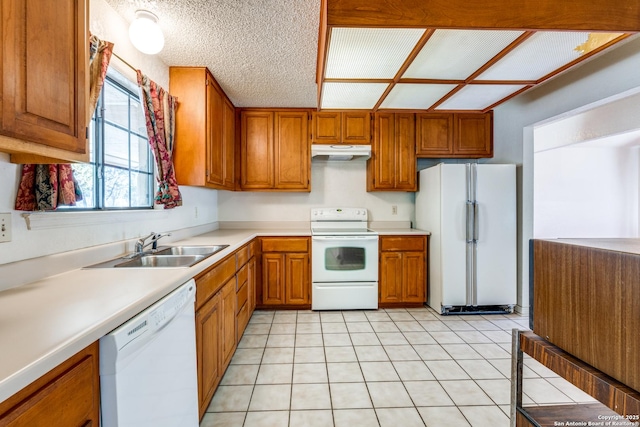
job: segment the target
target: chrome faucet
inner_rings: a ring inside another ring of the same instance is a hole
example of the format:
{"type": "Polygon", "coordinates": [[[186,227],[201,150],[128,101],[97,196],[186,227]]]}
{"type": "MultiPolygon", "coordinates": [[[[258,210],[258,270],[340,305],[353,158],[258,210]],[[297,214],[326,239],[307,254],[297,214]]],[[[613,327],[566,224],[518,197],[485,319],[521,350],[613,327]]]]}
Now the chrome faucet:
{"type": "Polygon", "coordinates": [[[135,248],[134,253],[137,254],[141,254],[147,246],[152,245],[152,250],[157,250],[157,242],[160,238],[171,235],[171,233],[159,233],[151,232],[148,236],[138,239],[135,244],[135,248]],[[149,243],[146,241],[150,239],[149,243]]]}

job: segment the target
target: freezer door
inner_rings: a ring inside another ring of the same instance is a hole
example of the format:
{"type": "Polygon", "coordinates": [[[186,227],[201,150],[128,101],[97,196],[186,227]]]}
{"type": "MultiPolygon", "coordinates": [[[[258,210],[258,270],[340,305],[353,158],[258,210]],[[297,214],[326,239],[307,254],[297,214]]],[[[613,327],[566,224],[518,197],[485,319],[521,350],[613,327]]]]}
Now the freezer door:
{"type": "Polygon", "coordinates": [[[517,281],[516,264],[517,245],[516,241],[517,223],[516,210],[515,165],[485,165],[481,164],[477,166],[475,219],[476,261],[477,305],[507,305],[516,304],[517,281]]]}

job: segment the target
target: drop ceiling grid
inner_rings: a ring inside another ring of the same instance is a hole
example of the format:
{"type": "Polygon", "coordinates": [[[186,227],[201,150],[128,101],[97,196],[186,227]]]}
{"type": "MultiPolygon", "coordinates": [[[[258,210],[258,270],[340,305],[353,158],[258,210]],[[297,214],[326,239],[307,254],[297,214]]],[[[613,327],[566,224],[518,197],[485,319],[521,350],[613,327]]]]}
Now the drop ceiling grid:
{"type": "Polygon", "coordinates": [[[526,85],[500,85],[478,84],[471,84],[465,86],[451,97],[447,99],[435,109],[438,110],[483,110],[510,95],[526,87],[526,85]]]}
{"type": "Polygon", "coordinates": [[[436,30],[401,78],[415,78],[453,80],[465,80],[505,48],[524,32],[520,31],[469,30],[436,30]]]}
{"type": "Polygon", "coordinates": [[[373,109],[379,99],[387,88],[389,84],[383,83],[349,83],[327,82],[323,86],[321,105],[325,109],[373,109]]]}
{"type": "Polygon", "coordinates": [[[576,48],[588,40],[589,32],[538,32],[518,46],[503,58],[479,76],[476,80],[537,80],[556,70],[581,56],[580,52],[576,48]]]}
{"type": "Polygon", "coordinates": [[[325,78],[376,79],[393,79],[396,74],[424,32],[424,29],[366,28],[332,28],[331,37],[325,73],[325,78]]]}
{"type": "Polygon", "coordinates": [[[420,84],[398,83],[394,87],[382,103],[380,108],[395,109],[428,109],[444,96],[458,86],[454,84],[420,84]]]}

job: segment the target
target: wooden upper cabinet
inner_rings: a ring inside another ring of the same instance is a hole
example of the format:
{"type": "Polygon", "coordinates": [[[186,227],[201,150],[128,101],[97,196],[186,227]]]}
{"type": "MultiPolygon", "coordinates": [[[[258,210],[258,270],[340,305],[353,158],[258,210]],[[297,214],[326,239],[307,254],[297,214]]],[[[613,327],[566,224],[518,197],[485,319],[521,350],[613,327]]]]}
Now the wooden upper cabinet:
{"type": "Polygon", "coordinates": [[[483,114],[463,113],[456,113],[454,118],[455,120],[454,143],[454,153],[464,157],[492,157],[493,153],[492,126],[492,112],[483,114]]]}
{"type": "Polygon", "coordinates": [[[303,190],[309,188],[310,160],[310,152],[308,133],[308,112],[276,112],[275,117],[275,185],[276,189],[286,189],[303,190]]]}
{"type": "Polygon", "coordinates": [[[234,172],[235,140],[235,108],[207,68],[201,67],[170,67],[170,93],[178,98],[178,107],[176,113],[176,133],[174,151],[174,164],[178,183],[183,185],[202,186],[218,189],[235,190],[234,172]]]}
{"type": "Polygon", "coordinates": [[[341,141],[341,112],[336,111],[328,112],[312,112],[312,142],[316,144],[339,144],[341,141]]]}
{"type": "Polygon", "coordinates": [[[223,107],[223,135],[224,153],[223,160],[224,164],[223,173],[223,187],[230,189],[235,189],[235,145],[236,133],[235,118],[235,109],[232,103],[225,99],[223,107]]]}
{"type": "Polygon", "coordinates": [[[485,158],[493,156],[492,126],[492,112],[486,113],[422,113],[416,115],[416,151],[418,157],[435,158],[485,158]]]}
{"type": "Polygon", "coordinates": [[[274,188],[274,146],[273,142],[274,116],[272,112],[264,111],[242,111],[241,116],[241,180],[240,185],[243,190],[274,188]]]}
{"type": "Polygon", "coordinates": [[[224,182],[224,168],[225,164],[224,157],[223,132],[223,111],[224,101],[222,96],[215,88],[213,82],[213,77],[207,73],[206,88],[206,108],[207,112],[206,127],[206,136],[205,147],[207,163],[207,168],[205,174],[206,183],[213,186],[222,186],[224,182]]]}
{"type": "Polygon", "coordinates": [[[309,116],[307,111],[292,111],[242,110],[241,115],[240,163],[241,175],[240,185],[242,190],[269,191],[310,191],[310,178],[309,116]]]}
{"type": "Polygon", "coordinates": [[[372,148],[372,155],[367,164],[367,191],[417,191],[416,168],[415,135],[415,115],[410,113],[376,113],[374,117],[374,140],[372,148]]]}
{"type": "Polygon", "coordinates": [[[416,114],[416,151],[418,156],[432,156],[445,157],[453,154],[453,135],[454,127],[453,114],[443,113],[441,114],[435,113],[416,114]]]}
{"type": "Polygon", "coordinates": [[[342,112],[342,142],[349,144],[371,144],[371,116],[369,112],[342,112]]]}
{"type": "Polygon", "coordinates": [[[369,112],[357,111],[323,111],[312,113],[312,140],[314,144],[371,144],[371,115],[369,112]]]}
{"type": "Polygon", "coordinates": [[[47,160],[88,161],[87,137],[89,84],[88,57],[88,0],[61,0],[53,2],[27,2],[20,0],[4,0],[0,10],[2,29],[0,96],[0,136],[0,151],[13,153],[11,161],[38,160],[35,156],[41,156],[47,160]]]}

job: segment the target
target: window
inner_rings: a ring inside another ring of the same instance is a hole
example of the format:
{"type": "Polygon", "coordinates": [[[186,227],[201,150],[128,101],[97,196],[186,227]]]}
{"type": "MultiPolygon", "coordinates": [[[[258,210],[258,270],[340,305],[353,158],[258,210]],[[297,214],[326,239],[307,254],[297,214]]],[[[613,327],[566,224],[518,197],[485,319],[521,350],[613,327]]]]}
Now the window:
{"type": "Polygon", "coordinates": [[[140,100],[139,88],[120,74],[110,69],[105,80],[96,110],[90,124],[90,164],[73,164],[74,175],[83,193],[83,200],[70,209],[94,209],[96,210],[153,208],[154,162],[148,142],[144,113],[140,100]]]}

